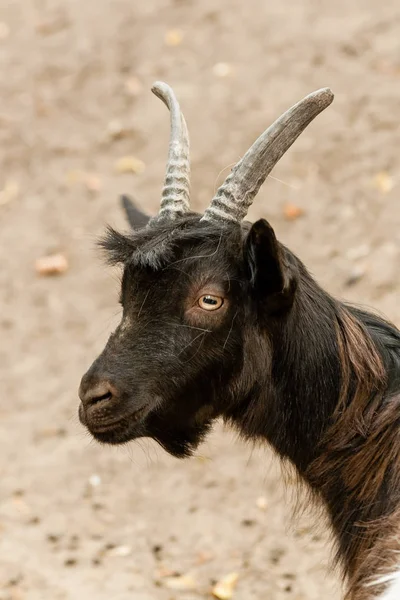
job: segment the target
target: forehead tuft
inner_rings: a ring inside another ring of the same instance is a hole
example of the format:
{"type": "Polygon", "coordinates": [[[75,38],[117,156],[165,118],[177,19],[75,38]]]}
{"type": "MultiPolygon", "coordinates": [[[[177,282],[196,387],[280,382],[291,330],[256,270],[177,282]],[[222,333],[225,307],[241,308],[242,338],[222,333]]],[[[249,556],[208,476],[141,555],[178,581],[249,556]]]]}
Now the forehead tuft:
{"type": "Polygon", "coordinates": [[[243,234],[240,225],[234,223],[221,226],[206,222],[200,222],[200,216],[196,215],[172,222],[158,223],[153,226],[126,234],[121,233],[109,227],[99,243],[101,248],[105,251],[108,263],[113,265],[120,264],[157,270],[164,268],[173,261],[183,257],[186,253],[195,255],[199,254],[198,258],[211,258],[214,252],[237,255],[242,242],[243,234]]]}

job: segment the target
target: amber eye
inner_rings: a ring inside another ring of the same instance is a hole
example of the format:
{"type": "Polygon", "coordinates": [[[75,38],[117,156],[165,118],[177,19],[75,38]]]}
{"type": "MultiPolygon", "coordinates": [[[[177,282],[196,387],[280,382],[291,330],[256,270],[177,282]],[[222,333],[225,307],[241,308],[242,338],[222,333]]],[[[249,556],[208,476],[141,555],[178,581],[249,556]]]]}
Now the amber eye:
{"type": "Polygon", "coordinates": [[[218,309],[222,306],[224,302],[223,298],[217,296],[211,295],[204,295],[199,298],[197,302],[200,307],[201,308],[208,311],[213,311],[218,309]]]}

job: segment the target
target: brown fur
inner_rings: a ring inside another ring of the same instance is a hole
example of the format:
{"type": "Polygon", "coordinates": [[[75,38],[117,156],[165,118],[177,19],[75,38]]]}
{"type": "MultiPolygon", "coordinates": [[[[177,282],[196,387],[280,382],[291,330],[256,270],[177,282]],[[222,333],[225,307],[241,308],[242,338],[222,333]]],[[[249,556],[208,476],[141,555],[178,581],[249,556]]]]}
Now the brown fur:
{"type": "Polygon", "coordinates": [[[346,600],[367,600],[377,595],[378,588],[366,586],[367,580],[374,574],[390,572],[398,562],[396,533],[399,529],[400,510],[396,501],[400,490],[400,433],[398,419],[393,417],[397,413],[400,417],[400,394],[386,402],[387,374],[383,363],[370,336],[361,323],[344,308],[338,322],[337,332],[342,372],[341,392],[332,423],[321,444],[321,454],[310,467],[309,474],[311,480],[331,510],[335,512],[336,533],[340,539],[349,527],[351,531],[344,545],[340,547],[338,560],[342,561],[349,583],[346,600]],[[341,500],[333,507],[331,502],[332,490],[342,486],[341,500]]]}

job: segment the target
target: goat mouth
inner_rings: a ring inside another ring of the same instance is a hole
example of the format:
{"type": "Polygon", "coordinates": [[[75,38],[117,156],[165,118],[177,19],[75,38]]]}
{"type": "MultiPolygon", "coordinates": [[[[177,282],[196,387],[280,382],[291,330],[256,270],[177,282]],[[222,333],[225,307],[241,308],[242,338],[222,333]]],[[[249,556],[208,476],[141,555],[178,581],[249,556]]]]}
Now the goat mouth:
{"type": "Polygon", "coordinates": [[[142,408],[128,415],[107,423],[95,425],[94,428],[92,425],[91,429],[93,432],[100,433],[120,428],[121,426],[128,425],[138,421],[142,417],[146,410],[146,407],[142,407],[142,408]]]}
{"type": "Polygon", "coordinates": [[[99,423],[85,423],[90,432],[96,440],[102,443],[116,444],[123,443],[140,435],[136,431],[137,427],[142,424],[149,411],[148,407],[141,407],[133,412],[112,421],[99,423]]]}

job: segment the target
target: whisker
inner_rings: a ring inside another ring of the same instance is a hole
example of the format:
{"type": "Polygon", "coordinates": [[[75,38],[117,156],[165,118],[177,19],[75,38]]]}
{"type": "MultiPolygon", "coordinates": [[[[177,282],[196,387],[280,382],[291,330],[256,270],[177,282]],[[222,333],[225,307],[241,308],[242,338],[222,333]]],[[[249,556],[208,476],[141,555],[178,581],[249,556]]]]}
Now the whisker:
{"type": "Polygon", "coordinates": [[[203,336],[195,353],[187,360],[185,364],[186,364],[195,358],[200,351],[203,344],[205,338],[205,334],[203,334],[203,336]]]}
{"type": "MultiPolygon", "coordinates": [[[[173,270],[175,270],[185,275],[190,279],[192,280],[194,279],[192,275],[189,273],[183,270],[173,266],[169,265],[164,269],[168,269],[170,268],[173,270]]],[[[173,264],[175,264],[174,262],[173,264]]]]}
{"type": "Polygon", "coordinates": [[[231,333],[233,328],[234,321],[238,313],[238,310],[237,310],[232,320],[230,329],[229,331],[226,339],[223,346],[223,350],[225,350],[225,348],[231,333]]]}
{"type": "Polygon", "coordinates": [[[179,357],[194,341],[196,341],[199,337],[204,336],[204,332],[202,332],[199,334],[188,343],[178,354],[179,357]]]}
{"type": "Polygon", "coordinates": [[[230,292],[231,286],[231,280],[228,274],[227,275],[227,279],[223,281],[228,281],[228,293],[230,292]]]}
{"type": "Polygon", "coordinates": [[[268,175],[268,178],[270,178],[276,181],[285,185],[290,188],[295,190],[298,191],[300,190],[300,186],[298,185],[291,184],[280,179],[274,176],[268,175]]]}
{"type": "Polygon", "coordinates": [[[183,327],[187,328],[201,331],[209,333],[211,333],[212,330],[202,328],[188,325],[184,324],[181,324],[177,323],[176,326],[179,327],[183,327]]]}
{"type": "Polygon", "coordinates": [[[150,290],[151,289],[149,289],[146,294],[141,306],[138,313],[138,317],[139,319],[142,310],[149,294],[150,290]]]}
{"type": "Polygon", "coordinates": [[[216,178],[214,185],[214,194],[216,193],[217,187],[217,183],[219,178],[223,172],[232,167],[235,166],[236,162],[234,162],[221,169],[216,178]]]}
{"type": "Polygon", "coordinates": [[[209,258],[216,255],[219,250],[222,239],[222,232],[221,232],[218,244],[216,250],[210,254],[187,257],[180,259],[172,263],[163,269],[164,270],[180,262],[187,260],[209,258]]]}

